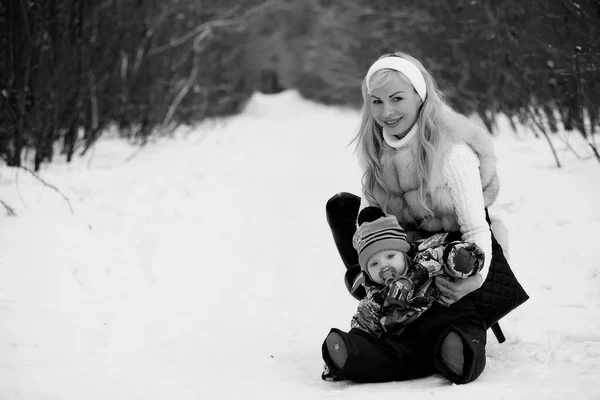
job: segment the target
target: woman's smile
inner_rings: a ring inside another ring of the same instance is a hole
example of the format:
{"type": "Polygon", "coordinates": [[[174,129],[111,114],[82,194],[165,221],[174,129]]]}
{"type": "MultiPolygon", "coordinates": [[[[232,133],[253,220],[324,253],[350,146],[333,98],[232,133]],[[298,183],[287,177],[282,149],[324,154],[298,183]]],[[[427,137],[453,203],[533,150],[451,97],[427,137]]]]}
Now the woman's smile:
{"type": "Polygon", "coordinates": [[[382,120],[382,121],[386,127],[391,128],[393,128],[397,126],[402,119],[404,117],[400,117],[400,118],[389,120],[382,120]]]}

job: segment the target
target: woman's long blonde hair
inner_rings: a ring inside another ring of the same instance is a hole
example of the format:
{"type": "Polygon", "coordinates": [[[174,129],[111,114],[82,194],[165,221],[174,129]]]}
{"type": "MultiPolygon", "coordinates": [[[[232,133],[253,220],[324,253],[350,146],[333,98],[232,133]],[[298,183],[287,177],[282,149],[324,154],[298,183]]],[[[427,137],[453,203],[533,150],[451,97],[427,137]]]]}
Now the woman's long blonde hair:
{"type": "MultiPolygon", "coordinates": [[[[446,104],[443,96],[432,77],[419,61],[405,53],[398,52],[391,54],[386,54],[380,57],[396,56],[404,58],[415,64],[421,72],[426,84],[427,96],[417,117],[418,156],[417,163],[417,182],[419,182],[418,203],[433,217],[433,211],[429,208],[425,199],[439,183],[442,178],[442,172],[439,166],[442,161],[444,150],[449,139],[443,132],[441,128],[442,109],[446,104]]],[[[379,204],[385,212],[391,195],[387,186],[384,182],[380,160],[383,142],[382,129],[374,120],[370,110],[371,97],[367,90],[365,79],[362,84],[363,105],[361,111],[361,122],[357,134],[351,143],[356,142],[356,150],[366,164],[366,170],[362,178],[363,194],[371,204],[378,204],[373,195],[374,191],[377,185],[385,192],[387,199],[384,204],[379,204]]],[[[391,70],[379,70],[371,78],[372,88],[382,87],[388,83],[392,75],[400,76],[405,79],[399,72],[391,70]]]]}

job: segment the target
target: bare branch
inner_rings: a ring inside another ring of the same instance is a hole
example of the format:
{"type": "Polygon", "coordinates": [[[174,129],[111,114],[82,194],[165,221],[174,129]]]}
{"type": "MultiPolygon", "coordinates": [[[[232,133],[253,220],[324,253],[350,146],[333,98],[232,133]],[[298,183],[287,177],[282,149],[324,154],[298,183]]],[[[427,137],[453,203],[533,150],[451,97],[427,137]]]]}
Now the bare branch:
{"type": "Polygon", "coordinates": [[[567,131],[565,137],[559,134],[555,135],[564,143],[565,146],[563,154],[564,154],[568,151],[570,151],[575,155],[577,159],[582,160],[586,160],[591,158],[595,156],[594,155],[590,155],[586,156],[580,154],[569,142],[570,137],[572,131],[567,131]]]}
{"type": "Polygon", "coordinates": [[[218,18],[199,25],[193,30],[178,38],[172,40],[168,43],[151,49],[147,52],[149,56],[158,54],[167,50],[181,45],[201,34],[208,30],[216,28],[230,26],[239,23],[239,21],[232,19],[228,20],[228,18],[236,13],[240,7],[232,8],[232,9],[218,18]]]}
{"type": "Polygon", "coordinates": [[[16,214],[13,208],[6,203],[1,199],[0,198],[0,202],[4,207],[8,216],[16,216],[16,214]]]}
{"type": "Polygon", "coordinates": [[[134,74],[136,73],[141,65],[142,61],[145,51],[147,45],[152,37],[156,31],[160,26],[166,19],[169,13],[168,7],[161,12],[161,14],[156,20],[152,27],[147,29],[138,47],[136,57],[133,68],[134,74]]]}
{"type": "Polygon", "coordinates": [[[558,155],[552,142],[548,134],[546,129],[536,117],[535,115],[531,115],[530,119],[533,123],[532,127],[536,130],[535,128],[544,136],[548,143],[550,147],[552,152],[558,168],[561,168],[562,166],[559,159],[558,155]]]}
{"type": "Polygon", "coordinates": [[[173,101],[163,121],[163,125],[166,126],[169,124],[177,108],[185,96],[189,91],[193,85],[200,68],[200,62],[199,54],[201,50],[201,43],[211,34],[211,30],[206,30],[199,36],[195,39],[194,44],[194,62],[192,70],[185,84],[173,101]]]}
{"type": "Polygon", "coordinates": [[[264,9],[272,6],[277,3],[274,1],[266,1],[248,10],[242,15],[236,18],[230,18],[239,13],[241,6],[234,7],[216,18],[199,25],[191,31],[178,38],[174,39],[163,45],[153,48],[148,51],[148,56],[156,55],[174,47],[179,46],[201,34],[207,30],[211,30],[215,28],[226,27],[237,25],[248,19],[255,14],[259,13],[264,9]]]}
{"type": "Polygon", "coordinates": [[[596,159],[600,162],[600,154],[594,143],[591,141],[590,141],[589,137],[586,137],[586,140],[592,151],[596,159]]]}
{"type": "Polygon", "coordinates": [[[98,109],[98,100],[96,91],[96,87],[95,76],[94,71],[90,69],[88,73],[88,79],[89,91],[90,99],[89,97],[90,105],[90,109],[91,129],[96,130],[99,124],[98,119],[99,112],[98,109]]]}
{"type": "MultiPolygon", "coordinates": [[[[61,196],[66,202],[72,214],[75,214],[69,198],[65,195],[57,188],[43,179],[34,171],[27,167],[20,165],[21,166],[14,166],[19,169],[22,169],[28,172],[35,178],[45,186],[53,190],[61,196]]],[[[2,155],[0,157],[3,161],[8,164],[6,159],[2,155]]]]}

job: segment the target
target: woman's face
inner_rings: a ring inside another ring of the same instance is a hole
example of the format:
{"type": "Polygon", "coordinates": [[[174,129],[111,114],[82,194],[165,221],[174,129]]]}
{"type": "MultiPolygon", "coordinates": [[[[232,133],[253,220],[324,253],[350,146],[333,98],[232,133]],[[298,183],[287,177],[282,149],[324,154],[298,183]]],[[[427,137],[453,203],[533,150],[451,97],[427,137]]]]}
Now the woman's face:
{"type": "Polygon", "coordinates": [[[387,83],[381,87],[373,89],[370,96],[371,100],[370,110],[373,117],[378,124],[385,128],[388,133],[401,138],[407,134],[409,129],[417,117],[419,107],[421,103],[420,98],[409,81],[401,73],[391,75],[387,83]]]}

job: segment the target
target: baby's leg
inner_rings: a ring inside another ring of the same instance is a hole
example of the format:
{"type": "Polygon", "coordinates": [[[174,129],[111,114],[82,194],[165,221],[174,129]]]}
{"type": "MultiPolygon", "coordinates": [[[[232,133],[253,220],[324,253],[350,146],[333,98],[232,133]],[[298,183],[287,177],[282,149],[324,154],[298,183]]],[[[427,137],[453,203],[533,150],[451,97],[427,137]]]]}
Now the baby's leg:
{"type": "Polygon", "coordinates": [[[354,329],[347,333],[333,328],[322,346],[323,358],[329,368],[337,377],[358,382],[385,382],[412,379],[430,375],[435,371],[431,357],[426,355],[433,349],[433,343],[429,343],[428,348],[423,348],[422,343],[416,340],[412,341],[395,336],[387,336],[383,338],[376,339],[359,329],[354,329]]]}
{"type": "Polygon", "coordinates": [[[325,341],[329,356],[332,362],[336,368],[335,370],[341,369],[344,365],[346,361],[348,355],[345,343],[341,335],[336,331],[332,330],[327,337],[325,341]]]}

